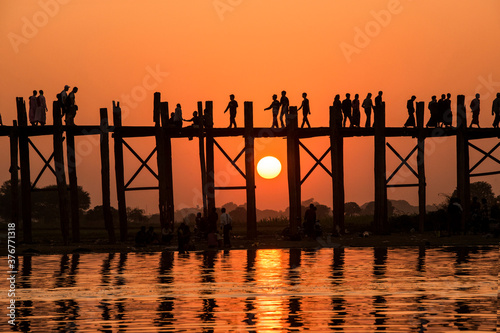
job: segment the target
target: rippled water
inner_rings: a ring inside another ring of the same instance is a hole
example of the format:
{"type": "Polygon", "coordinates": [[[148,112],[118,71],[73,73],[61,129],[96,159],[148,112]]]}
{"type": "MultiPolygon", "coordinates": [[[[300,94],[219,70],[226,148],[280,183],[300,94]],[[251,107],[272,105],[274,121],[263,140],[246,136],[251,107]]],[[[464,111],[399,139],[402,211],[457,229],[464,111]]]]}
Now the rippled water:
{"type": "MultiPolygon", "coordinates": [[[[17,326],[8,325],[4,311],[0,327],[1,331],[48,332],[290,332],[298,331],[323,332],[332,331],[355,332],[451,332],[456,331],[495,332],[497,324],[499,265],[499,250],[497,246],[473,248],[359,248],[304,250],[242,250],[198,252],[182,255],[173,252],[52,255],[21,257],[17,279],[17,326]]],[[[0,286],[4,291],[8,289],[7,280],[1,279],[0,286]]],[[[0,257],[0,266],[7,267],[6,257],[0,257]]],[[[5,310],[8,300],[3,296],[0,302],[5,310]]]]}

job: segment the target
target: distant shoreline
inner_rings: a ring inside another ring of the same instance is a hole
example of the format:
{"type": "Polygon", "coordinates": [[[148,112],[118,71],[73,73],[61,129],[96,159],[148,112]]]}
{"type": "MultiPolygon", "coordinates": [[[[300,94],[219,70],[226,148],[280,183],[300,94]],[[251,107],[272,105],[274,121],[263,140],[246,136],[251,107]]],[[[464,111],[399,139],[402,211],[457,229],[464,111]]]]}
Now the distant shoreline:
{"type": "MultiPolygon", "coordinates": [[[[416,234],[408,234],[398,233],[389,235],[373,235],[366,237],[361,237],[357,234],[347,235],[340,237],[322,238],[318,240],[306,239],[295,241],[280,239],[275,236],[263,235],[254,240],[249,240],[242,237],[236,237],[232,239],[232,250],[253,249],[284,249],[297,248],[308,249],[362,247],[412,247],[425,246],[430,248],[434,247],[451,246],[463,247],[472,246],[500,246],[500,238],[483,235],[460,235],[445,237],[439,237],[433,233],[416,234]]],[[[123,253],[148,252],[177,251],[177,244],[174,240],[170,245],[156,244],[144,247],[135,247],[134,242],[118,242],[114,244],[108,244],[104,240],[93,242],[81,242],[77,244],[67,245],[60,243],[45,243],[19,244],[16,251],[18,256],[27,255],[40,255],[86,253],[123,253]]],[[[216,249],[208,247],[205,241],[195,242],[195,251],[214,250],[227,250],[223,248],[216,249]]]]}

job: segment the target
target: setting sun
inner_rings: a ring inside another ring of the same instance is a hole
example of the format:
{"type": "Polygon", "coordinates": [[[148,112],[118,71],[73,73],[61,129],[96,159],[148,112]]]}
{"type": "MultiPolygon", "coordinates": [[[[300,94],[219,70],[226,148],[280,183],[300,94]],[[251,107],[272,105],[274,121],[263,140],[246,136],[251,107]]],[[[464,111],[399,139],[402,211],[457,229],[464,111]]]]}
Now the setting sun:
{"type": "Polygon", "coordinates": [[[280,161],[276,158],[272,156],[266,156],[259,161],[257,165],[257,171],[259,175],[263,178],[268,179],[272,179],[276,177],[280,174],[281,170],[281,165],[280,161]]]}

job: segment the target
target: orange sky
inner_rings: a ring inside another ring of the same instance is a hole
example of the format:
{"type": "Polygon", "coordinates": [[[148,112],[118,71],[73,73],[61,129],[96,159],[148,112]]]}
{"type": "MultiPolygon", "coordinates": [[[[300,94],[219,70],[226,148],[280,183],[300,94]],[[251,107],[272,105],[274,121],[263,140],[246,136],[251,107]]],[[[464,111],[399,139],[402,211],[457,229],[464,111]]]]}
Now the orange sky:
{"type": "MultiPolygon", "coordinates": [[[[451,92],[455,112],[457,93],[466,95],[468,104],[475,91],[482,94],[481,125],[492,126],[491,105],[493,94],[500,90],[500,47],[498,40],[500,25],[498,0],[464,1],[393,0],[333,1],[263,0],[152,1],[38,0],[0,3],[1,64],[0,109],[4,124],[11,124],[15,116],[15,96],[27,98],[33,89],[43,89],[50,102],[65,84],[79,86],[77,124],[98,124],[100,107],[110,107],[113,100],[120,100],[124,110],[124,125],[152,125],[153,92],[159,91],[172,110],[176,103],[182,103],[185,119],[196,109],[196,101],[214,100],[215,127],[228,126],[228,115],[223,113],[230,93],[234,93],[240,105],[237,123],[243,125],[243,101],[254,101],[255,126],[270,126],[271,112],[262,110],[271,103],[271,95],[286,89],[292,105],[300,105],[301,93],[307,91],[311,105],[311,125],[325,127],[328,123],[328,108],[335,94],[359,93],[362,98],[368,93],[383,90],[387,108],[387,126],[401,126],[406,118],[405,101],[413,94],[427,103],[431,95],[451,92]]],[[[345,169],[346,201],[364,202],[373,200],[373,138],[352,138],[345,140],[345,169]]],[[[453,138],[428,140],[426,164],[428,203],[438,203],[455,188],[455,142],[453,138]]],[[[200,181],[197,142],[180,139],[173,142],[175,202],[178,207],[199,205],[200,181]]],[[[97,137],[77,138],[79,184],[92,194],[92,206],[101,204],[97,137]]],[[[286,172],[273,181],[257,179],[257,208],[284,209],[287,205],[286,172]]],[[[303,199],[313,198],[331,206],[331,181],[323,170],[318,168],[303,186],[303,199]]],[[[256,157],[274,155],[286,164],[285,143],[281,139],[257,141],[256,157]]],[[[157,211],[157,195],[153,192],[127,193],[127,205],[145,208],[150,214],[157,211]]],[[[219,185],[242,185],[244,180],[238,174],[226,171],[229,163],[218,156],[219,185]]],[[[233,201],[241,205],[245,200],[244,191],[217,192],[217,204],[233,201]]],[[[389,190],[389,198],[405,199],[416,205],[416,188],[389,190]]],[[[128,140],[145,158],[154,146],[151,139],[128,140]]],[[[312,139],[303,141],[318,156],[328,148],[328,140],[312,139]]],[[[415,143],[410,139],[389,139],[390,143],[400,148],[405,157],[415,143]]],[[[243,139],[224,139],[219,142],[235,156],[243,139]]],[[[9,179],[7,158],[0,160],[0,182],[9,179]]],[[[133,174],[138,165],[129,153],[127,157],[126,179],[133,174]]],[[[36,138],[43,152],[50,156],[51,138],[36,138]]],[[[155,179],[146,174],[137,179],[139,186],[152,186],[155,179]]],[[[397,159],[387,151],[387,171],[391,172],[397,165],[397,159]]],[[[492,183],[496,194],[500,194],[500,177],[481,178],[492,183]]],[[[313,161],[303,153],[303,176],[313,161]]],[[[32,154],[33,180],[41,165],[32,154]]],[[[49,173],[42,178],[41,186],[55,183],[49,173]]],[[[8,138],[0,138],[0,150],[8,152],[8,138]]],[[[485,164],[477,172],[496,170],[493,164],[485,164]]],[[[493,141],[476,142],[489,151],[493,141]]],[[[399,182],[414,183],[411,174],[399,182]]],[[[479,156],[471,153],[471,166],[479,156]]]]}

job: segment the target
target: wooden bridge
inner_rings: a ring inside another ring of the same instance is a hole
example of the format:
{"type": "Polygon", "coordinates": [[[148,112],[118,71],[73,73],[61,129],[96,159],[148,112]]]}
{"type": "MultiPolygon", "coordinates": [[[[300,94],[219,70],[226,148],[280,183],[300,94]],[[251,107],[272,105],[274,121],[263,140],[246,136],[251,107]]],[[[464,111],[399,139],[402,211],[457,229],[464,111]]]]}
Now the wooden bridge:
{"type": "Polygon", "coordinates": [[[119,217],[119,239],[124,242],[127,238],[126,191],[158,190],[159,194],[159,207],[161,227],[173,227],[174,217],[174,203],[171,146],[174,138],[197,137],[199,142],[200,167],[202,178],[203,211],[205,216],[215,207],[215,190],[245,190],[247,203],[247,238],[257,237],[255,188],[254,138],[277,137],[287,138],[287,167],[290,213],[289,218],[292,237],[297,235],[301,220],[301,185],[318,166],[325,170],[332,178],[333,204],[333,231],[342,233],[344,229],[344,179],[343,138],[374,136],[374,159],[375,207],[373,228],[376,233],[388,233],[387,187],[417,187],[419,200],[419,230],[423,232],[426,212],[425,139],[432,137],[456,136],[457,193],[464,209],[461,228],[465,229],[465,220],[469,213],[470,177],[500,174],[500,170],[484,173],[472,173],[487,157],[500,164],[492,154],[500,145],[500,141],[488,153],[470,142],[475,139],[500,138],[500,130],[492,128],[480,129],[467,129],[466,114],[463,94],[457,97],[457,128],[424,128],[424,102],[416,102],[417,128],[393,128],[385,126],[385,104],[374,113],[374,128],[342,128],[342,112],[330,106],[330,123],[328,127],[308,128],[298,128],[297,107],[289,107],[288,127],[277,129],[253,127],[253,102],[244,102],[244,128],[213,128],[213,105],[212,101],[198,102],[198,113],[205,122],[197,127],[175,128],[168,125],[168,102],[162,102],[160,93],[154,93],[153,126],[122,126],[120,104],[113,102],[113,126],[109,125],[107,108],[100,108],[100,126],[63,126],[61,122],[61,109],[57,101],[53,101],[53,114],[54,124],[50,126],[28,126],[25,103],[22,98],[16,98],[18,120],[11,126],[0,126],[0,136],[10,136],[12,208],[12,222],[17,224],[22,219],[23,240],[27,243],[33,242],[32,227],[31,194],[42,174],[48,170],[54,174],[57,185],[62,235],[65,242],[80,242],[80,230],[78,204],[78,184],[75,160],[75,136],[100,134],[101,175],[104,219],[110,242],[116,241],[110,203],[110,182],[109,133],[112,133],[114,145],[116,187],[119,217]],[[215,187],[214,147],[218,148],[245,180],[245,186],[227,187],[215,187]],[[145,160],[138,155],[126,141],[138,137],[155,137],[156,144],[145,160]],[[330,137],[330,147],[318,159],[300,140],[312,137],[330,137]],[[244,147],[233,160],[217,141],[219,137],[244,137],[244,147]],[[385,140],[391,137],[408,137],[417,140],[414,149],[404,158],[385,140]],[[129,180],[125,181],[123,154],[126,147],[142,164],[129,180]],[[153,173],[159,184],[153,187],[130,187],[132,182],[143,169],[153,173]],[[53,136],[53,153],[47,158],[38,150],[30,137],[53,136]],[[391,180],[404,165],[417,177],[414,184],[391,184],[391,180]],[[30,146],[39,156],[45,164],[37,177],[31,183],[30,156],[30,146]],[[387,176],[386,167],[386,146],[400,159],[401,163],[391,175],[387,176]],[[314,166],[301,178],[300,147],[315,160],[314,166]],[[471,168],[469,164],[469,146],[485,155],[471,168]],[[417,171],[407,161],[416,151],[417,157],[417,171]],[[156,153],[157,172],[147,165],[156,153]],[[244,154],[245,170],[241,170],[236,163],[244,154]],[[330,154],[331,170],[324,165],[323,161],[330,154]],[[21,203],[18,199],[19,170],[21,186],[21,203]],[[65,140],[67,145],[65,163],[63,145],[65,140]],[[69,190],[66,180],[66,169],[68,174],[69,190]]]}

